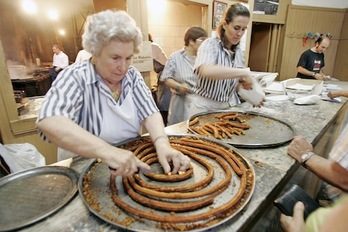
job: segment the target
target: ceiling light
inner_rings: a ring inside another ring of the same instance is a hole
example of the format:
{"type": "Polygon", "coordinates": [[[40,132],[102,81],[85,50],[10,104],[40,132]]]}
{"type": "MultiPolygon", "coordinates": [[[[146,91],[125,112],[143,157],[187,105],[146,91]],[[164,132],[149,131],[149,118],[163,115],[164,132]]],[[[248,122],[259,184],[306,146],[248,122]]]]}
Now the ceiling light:
{"type": "Polygon", "coordinates": [[[33,14],[37,12],[37,5],[31,0],[22,0],[22,7],[25,12],[31,14],[33,14]]]}

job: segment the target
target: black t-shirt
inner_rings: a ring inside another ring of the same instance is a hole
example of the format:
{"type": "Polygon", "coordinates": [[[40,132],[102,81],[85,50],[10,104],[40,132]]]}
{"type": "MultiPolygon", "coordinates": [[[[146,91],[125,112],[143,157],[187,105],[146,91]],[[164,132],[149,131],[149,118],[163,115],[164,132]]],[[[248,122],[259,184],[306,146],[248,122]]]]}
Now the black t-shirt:
{"type": "MultiPolygon", "coordinates": [[[[301,66],[302,67],[310,71],[312,71],[316,73],[319,73],[321,69],[321,68],[325,66],[324,59],[324,53],[316,53],[314,52],[310,49],[309,49],[303,53],[302,54],[298,62],[297,67],[301,66]]],[[[297,77],[305,79],[316,79],[312,76],[309,76],[301,74],[302,73],[297,73],[297,77]]]]}

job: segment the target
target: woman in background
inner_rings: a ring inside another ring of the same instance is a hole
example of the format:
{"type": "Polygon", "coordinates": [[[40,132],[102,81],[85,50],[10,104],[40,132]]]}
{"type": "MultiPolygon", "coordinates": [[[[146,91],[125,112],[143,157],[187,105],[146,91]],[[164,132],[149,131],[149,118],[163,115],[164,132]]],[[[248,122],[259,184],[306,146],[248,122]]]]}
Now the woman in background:
{"type": "Polygon", "coordinates": [[[160,80],[165,82],[166,85],[171,88],[172,96],[170,102],[168,117],[168,125],[170,125],[184,121],[188,119],[188,112],[187,105],[185,100],[187,95],[188,94],[192,93],[192,88],[196,83],[197,77],[194,73],[194,64],[196,59],[197,51],[200,45],[207,37],[206,31],[202,28],[197,26],[193,26],[186,30],[184,37],[185,44],[184,48],[171,54],[166,64],[162,74],[160,80]]]}
{"type": "Polygon", "coordinates": [[[194,88],[194,94],[188,95],[189,112],[189,116],[205,111],[226,109],[241,102],[237,94],[238,88],[243,88],[248,90],[252,88],[252,79],[250,71],[244,69],[244,54],[240,47],[240,41],[246,30],[250,19],[250,12],[244,5],[237,3],[230,6],[225,15],[221,23],[217,28],[216,32],[217,36],[214,38],[209,38],[204,41],[198,49],[197,58],[195,64],[195,72],[198,76],[197,84],[194,88]]]}

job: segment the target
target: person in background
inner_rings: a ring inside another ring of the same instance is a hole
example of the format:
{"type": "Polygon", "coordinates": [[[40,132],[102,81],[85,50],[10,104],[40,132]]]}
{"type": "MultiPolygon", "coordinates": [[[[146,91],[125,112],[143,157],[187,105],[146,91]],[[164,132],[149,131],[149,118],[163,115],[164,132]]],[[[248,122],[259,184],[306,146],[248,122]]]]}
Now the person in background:
{"type": "Polygon", "coordinates": [[[197,26],[193,26],[186,30],[184,37],[184,48],[171,54],[168,60],[161,76],[160,80],[165,82],[166,85],[170,88],[172,92],[172,96],[170,102],[168,118],[168,125],[170,125],[184,121],[188,119],[188,112],[187,105],[185,101],[186,95],[192,93],[192,88],[196,83],[197,77],[193,71],[194,67],[194,63],[196,59],[197,51],[201,43],[208,37],[206,31],[202,28],[197,26]]]}
{"type": "Polygon", "coordinates": [[[193,89],[194,94],[189,94],[186,99],[189,106],[188,116],[209,110],[217,110],[226,109],[241,102],[237,94],[238,88],[243,88],[248,90],[252,88],[252,77],[250,71],[243,69],[244,63],[244,55],[239,45],[241,39],[247,28],[250,18],[250,12],[244,5],[237,3],[231,5],[226,12],[221,24],[217,28],[217,37],[213,38],[207,38],[201,45],[198,50],[196,61],[194,67],[195,72],[198,76],[197,82],[193,89]]]}
{"type": "Polygon", "coordinates": [[[326,49],[330,46],[330,39],[324,35],[320,35],[315,41],[315,46],[310,49],[309,49],[302,53],[298,62],[297,67],[297,77],[304,79],[327,80],[331,78],[330,77],[325,75],[322,70],[325,65],[324,58],[324,53],[326,49]]]}
{"type": "Polygon", "coordinates": [[[59,73],[65,68],[69,65],[69,60],[68,56],[64,53],[59,45],[53,45],[52,49],[54,54],[53,57],[53,64],[52,62],[53,67],[50,69],[50,73],[52,82],[55,81],[56,78],[59,73]]]}
{"type": "Polygon", "coordinates": [[[334,146],[329,155],[329,160],[315,154],[312,145],[302,136],[295,136],[288,148],[288,154],[299,162],[315,174],[320,178],[331,185],[339,189],[344,191],[348,191],[348,140],[346,139],[348,135],[348,126],[346,124],[340,134],[338,138],[335,142],[334,146]]]}
{"type": "Polygon", "coordinates": [[[348,227],[347,221],[348,207],[348,196],[346,195],[341,198],[339,203],[334,206],[329,208],[323,209],[316,209],[319,210],[326,210],[325,216],[320,219],[320,226],[308,228],[307,226],[308,222],[303,220],[305,205],[301,202],[297,202],[294,207],[294,213],[292,217],[282,214],[280,219],[282,227],[284,232],[333,232],[331,231],[338,232],[346,232],[348,227]]]}
{"type": "Polygon", "coordinates": [[[171,97],[171,92],[170,90],[160,79],[161,74],[167,61],[167,56],[164,51],[158,43],[154,42],[151,34],[149,32],[148,37],[148,38],[151,43],[153,60],[154,71],[157,73],[157,84],[156,99],[156,103],[159,109],[163,119],[165,125],[167,125],[167,122],[169,106],[171,97]]]}
{"type": "Polygon", "coordinates": [[[132,18],[126,12],[107,10],[88,16],[83,36],[83,47],[92,54],[92,58],[81,62],[75,63],[64,69],[47,94],[41,108],[37,121],[37,127],[42,138],[58,145],[58,160],[64,159],[78,155],[90,158],[99,158],[109,166],[112,175],[133,175],[139,168],[150,169],[148,165],[139,160],[132,152],[113,146],[140,135],[143,125],[150,136],[156,149],[159,162],[162,166],[165,173],[176,173],[186,171],[190,166],[190,159],[182,153],[171,146],[164,130],[163,121],[149,89],[146,85],[141,74],[135,67],[131,66],[131,62],[133,55],[139,52],[142,44],[142,33],[132,18]]]}
{"type": "Polygon", "coordinates": [[[75,60],[75,64],[77,62],[79,62],[90,59],[92,55],[92,54],[87,51],[83,49],[81,49],[78,53],[75,60]]]}
{"type": "Polygon", "coordinates": [[[320,208],[311,213],[304,224],[303,215],[303,204],[299,204],[295,205],[294,210],[299,212],[298,214],[294,213],[293,217],[282,214],[281,217],[281,224],[285,231],[318,231],[326,223],[326,219],[336,207],[339,207],[343,204],[347,205],[348,201],[348,140],[346,139],[348,136],[348,125],[346,124],[342,130],[329,155],[329,160],[315,154],[313,151],[313,146],[302,136],[295,136],[294,138],[288,147],[288,154],[315,174],[324,181],[326,182],[326,186],[324,190],[329,198],[333,200],[333,206],[331,207],[320,208]],[[303,228],[303,230],[296,230],[296,228],[303,228]]]}

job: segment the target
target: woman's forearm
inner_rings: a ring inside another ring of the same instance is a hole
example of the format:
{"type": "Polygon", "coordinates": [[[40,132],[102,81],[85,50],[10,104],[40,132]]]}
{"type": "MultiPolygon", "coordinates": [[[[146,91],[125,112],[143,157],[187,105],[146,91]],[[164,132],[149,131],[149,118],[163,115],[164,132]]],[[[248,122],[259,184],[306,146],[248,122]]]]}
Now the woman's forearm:
{"type": "Polygon", "coordinates": [[[38,128],[51,142],[64,149],[85,157],[90,158],[102,158],[102,151],[110,145],[106,142],[87,131],[69,119],[63,116],[53,116],[44,119],[37,123],[38,128]]]}
{"type": "Polygon", "coordinates": [[[163,120],[161,114],[158,112],[157,112],[147,117],[144,121],[144,126],[148,133],[149,133],[152,140],[153,141],[161,137],[165,138],[166,137],[166,133],[165,133],[163,120]]]}
{"type": "Polygon", "coordinates": [[[198,75],[200,75],[206,78],[213,79],[226,79],[241,78],[250,76],[250,71],[246,70],[247,69],[233,68],[216,65],[210,65],[204,64],[199,67],[198,75]]]}

